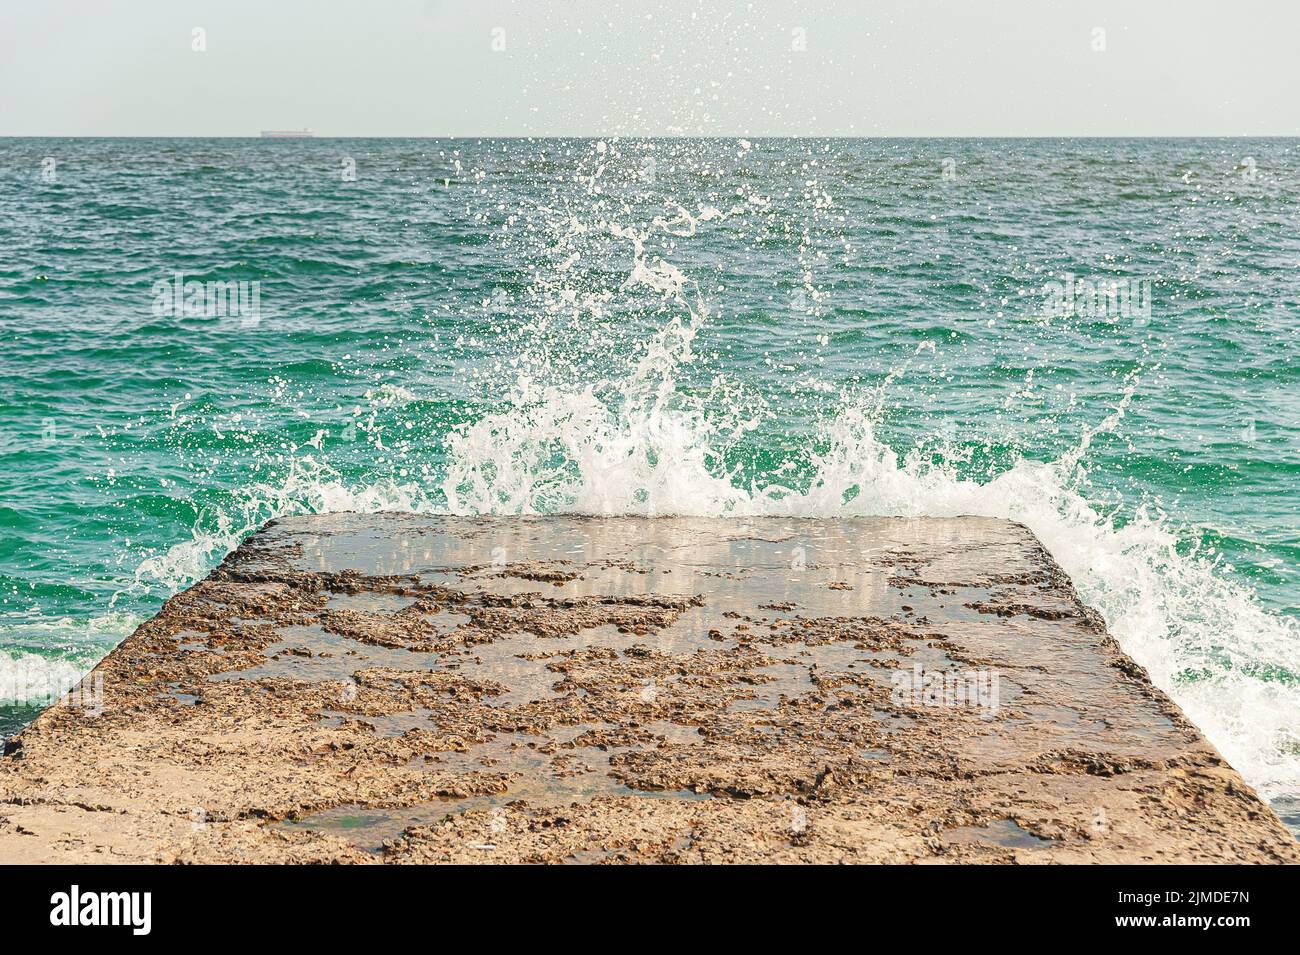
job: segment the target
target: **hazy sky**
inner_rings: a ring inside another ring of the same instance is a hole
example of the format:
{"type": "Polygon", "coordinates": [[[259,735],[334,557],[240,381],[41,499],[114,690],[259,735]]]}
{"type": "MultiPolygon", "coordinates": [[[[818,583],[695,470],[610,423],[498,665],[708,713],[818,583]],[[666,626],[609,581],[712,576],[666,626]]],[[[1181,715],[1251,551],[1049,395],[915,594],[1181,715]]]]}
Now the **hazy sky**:
{"type": "Polygon", "coordinates": [[[264,129],[309,127],[319,135],[1028,135],[1295,135],[1300,133],[1300,3],[1295,0],[868,0],[831,2],[660,0],[3,0],[0,4],[0,135],[256,135],[264,129]]]}

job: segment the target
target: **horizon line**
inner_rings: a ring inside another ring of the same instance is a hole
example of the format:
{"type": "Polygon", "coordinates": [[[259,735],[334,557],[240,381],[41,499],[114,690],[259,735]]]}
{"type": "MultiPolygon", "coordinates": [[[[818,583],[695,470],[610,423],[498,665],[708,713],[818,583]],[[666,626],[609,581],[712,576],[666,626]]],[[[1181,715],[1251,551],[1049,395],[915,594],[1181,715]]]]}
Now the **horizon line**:
{"type": "Polygon", "coordinates": [[[672,134],[552,134],[315,134],[284,137],[264,136],[260,133],[228,134],[0,134],[0,139],[229,139],[236,140],[249,139],[299,143],[312,140],[409,139],[444,140],[676,140],[735,139],[760,140],[882,140],[927,139],[1082,140],[1093,139],[1132,140],[1194,139],[1300,139],[1300,131],[1287,133],[1078,134],[881,134],[871,135],[849,134],[764,134],[742,133],[672,134]]]}

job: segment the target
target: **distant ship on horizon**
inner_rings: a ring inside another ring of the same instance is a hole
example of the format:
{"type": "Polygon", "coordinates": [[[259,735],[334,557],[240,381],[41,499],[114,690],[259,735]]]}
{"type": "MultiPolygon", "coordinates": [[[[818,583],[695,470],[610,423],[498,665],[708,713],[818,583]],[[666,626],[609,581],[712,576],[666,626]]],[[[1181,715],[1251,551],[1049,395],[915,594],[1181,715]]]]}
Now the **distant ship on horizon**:
{"type": "Polygon", "coordinates": [[[301,130],[265,130],[261,131],[261,138],[314,138],[314,133],[310,130],[305,128],[301,130]]]}

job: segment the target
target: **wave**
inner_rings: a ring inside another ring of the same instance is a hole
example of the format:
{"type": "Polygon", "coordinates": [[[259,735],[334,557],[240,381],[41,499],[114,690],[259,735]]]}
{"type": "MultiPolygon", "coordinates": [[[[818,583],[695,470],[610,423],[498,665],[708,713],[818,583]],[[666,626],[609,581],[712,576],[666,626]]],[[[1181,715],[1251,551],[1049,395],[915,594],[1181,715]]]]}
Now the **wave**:
{"type": "Polygon", "coordinates": [[[238,491],[234,502],[223,509],[204,513],[195,524],[191,539],[177,543],[163,553],[143,560],[135,570],[133,583],[112,600],[130,592],[175,591],[200,579],[243,539],[274,518],[297,514],[354,511],[368,513],[391,510],[417,512],[433,510],[424,491],[415,484],[381,481],[359,487],[349,487],[328,464],[308,455],[291,459],[287,475],[279,483],[256,482],[238,491]]]}
{"type": "Polygon", "coordinates": [[[77,685],[91,667],[69,659],[30,653],[13,654],[0,651],[0,705],[44,705],[55,702],[66,692],[77,685]]]}

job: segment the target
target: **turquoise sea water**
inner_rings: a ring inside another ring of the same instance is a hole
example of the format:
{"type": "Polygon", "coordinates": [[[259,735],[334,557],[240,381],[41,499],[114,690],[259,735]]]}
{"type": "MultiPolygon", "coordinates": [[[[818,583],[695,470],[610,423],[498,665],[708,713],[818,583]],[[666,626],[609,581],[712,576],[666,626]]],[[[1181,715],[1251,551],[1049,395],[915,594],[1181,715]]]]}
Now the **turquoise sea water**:
{"type": "Polygon", "coordinates": [[[534,512],[1002,515],[1025,521],[1045,542],[1124,645],[1283,814],[1293,814],[1300,788],[1300,361],[1300,140],[313,140],[307,141],[6,139],[0,151],[0,733],[31,719],[43,688],[72,681],[178,589],[202,576],[244,535],[277,513],[333,509],[534,512]],[[248,284],[227,314],[207,314],[225,282],[248,284]],[[1121,295],[1094,301],[1083,282],[1119,283],[1121,295]]]}

